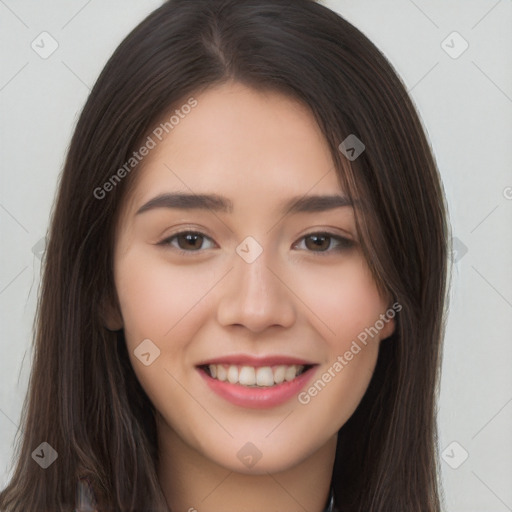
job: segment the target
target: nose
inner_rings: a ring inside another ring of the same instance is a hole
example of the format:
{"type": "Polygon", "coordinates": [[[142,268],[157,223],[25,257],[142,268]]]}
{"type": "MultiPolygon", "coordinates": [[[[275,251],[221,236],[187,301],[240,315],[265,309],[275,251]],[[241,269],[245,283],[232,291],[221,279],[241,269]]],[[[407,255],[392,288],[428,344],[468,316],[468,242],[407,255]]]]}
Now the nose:
{"type": "Polygon", "coordinates": [[[217,321],[224,326],[237,325],[242,326],[256,333],[261,332],[270,327],[275,326],[290,327],[295,321],[296,312],[293,300],[293,283],[288,283],[286,277],[280,273],[274,261],[270,261],[268,251],[264,251],[255,261],[248,263],[235,254],[234,259],[234,268],[228,275],[222,289],[217,311],[217,321]]]}

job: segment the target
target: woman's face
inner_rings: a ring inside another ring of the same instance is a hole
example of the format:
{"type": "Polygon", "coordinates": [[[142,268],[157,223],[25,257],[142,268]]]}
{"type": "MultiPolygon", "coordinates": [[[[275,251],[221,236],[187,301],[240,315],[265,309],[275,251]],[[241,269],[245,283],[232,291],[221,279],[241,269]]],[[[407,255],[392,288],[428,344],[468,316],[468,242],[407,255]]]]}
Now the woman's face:
{"type": "Polygon", "coordinates": [[[236,472],[261,473],[283,470],[304,461],[325,446],[353,413],[368,387],[376,362],[380,340],[392,334],[395,322],[386,315],[390,303],[380,296],[358,245],[353,208],[344,201],[328,147],[311,113],[295,100],[275,92],[261,93],[237,83],[228,83],[195,96],[198,105],[180,110],[179,122],[151,134],[155,145],[144,158],[133,189],[119,219],[115,251],[115,281],[122,319],[108,318],[110,328],[123,327],[131,363],[140,383],[157,410],[158,434],[217,464],[236,472]]]}

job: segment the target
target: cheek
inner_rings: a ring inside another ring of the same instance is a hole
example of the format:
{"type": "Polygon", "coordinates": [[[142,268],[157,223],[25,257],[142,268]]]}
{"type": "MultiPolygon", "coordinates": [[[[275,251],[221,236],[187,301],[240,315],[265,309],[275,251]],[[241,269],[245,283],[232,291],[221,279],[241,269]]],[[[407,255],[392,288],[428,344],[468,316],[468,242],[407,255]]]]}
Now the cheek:
{"type": "Polygon", "coordinates": [[[210,285],[207,274],[201,279],[201,272],[191,266],[178,267],[167,263],[164,258],[151,256],[145,251],[134,248],[116,263],[116,283],[127,343],[131,349],[146,338],[154,340],[166,351],[179,349],[179,345],[176,341],[184,338],[182,329],[193,329],[197,322],[189,322],[191,312],[196,316],[201,310],[201,299],[210,285]],[[167,342],[172,339],[172,346],[167,342]]]}
{"type": "Polygon", "coordinates": [[[354,258],[335,269],[321,268],[307,278],[301,278],[298,282],[304,302],[311,308],[317,327],[324,335],[327,350],[325,358],[315,378],[299,397],[299,402],[309,409],[313,417],[320,418],[338,428],[346,422],[362,399],[373,374],[378,355],[379,345],[379,334],[371,330],[386,309],[386,304],[379,294],[369,270],[362,260],[354,258]]]}
{"type": "Polygon", "coordinates": [[[297,272],[295,280],[297,294],[311,311],[310,317],[331,347],[337,350],[347,350],[346,345],[350,346],[351,341],[368,328],[374,325],[386,308],[386,304],[380,296],[369,270],[361,257],[357,253],[337,267],[333,266],[318,267],[312,271],[306,272],[297,272]]]}
{"type": "Polygon", "coordinates": [[[210,285],[211,273],[205,272],[204,276],[193,265],[179,267],[168,263],[162,255],[153,254],[145,248],[134,246],[116,261],[115,280],[124,327],[124,335],[131,363],[138,380],[148,396],[158,410],[164,410],[169,400],[180,400],[181,396],[174,377],[180,382],[184,380],[184,371],[188,366],[190,356],[188,346],[203,321],[204,309],[201,299],[210,285]],[[150,339],[159,350],[158,356],[147,366],[135,355],[142,340],[150,339]]]}

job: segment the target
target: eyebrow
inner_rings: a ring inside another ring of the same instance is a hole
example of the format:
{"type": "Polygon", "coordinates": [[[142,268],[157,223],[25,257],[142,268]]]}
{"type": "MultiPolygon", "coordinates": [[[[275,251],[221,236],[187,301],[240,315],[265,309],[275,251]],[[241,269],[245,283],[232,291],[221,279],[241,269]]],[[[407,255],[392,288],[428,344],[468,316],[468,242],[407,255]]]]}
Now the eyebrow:
{"type": "MultiPolygon", "coordinates": [[[[195,209],[208,210],[216,212],[233,213],[233,202],[225,197],[214,194],[164,193],[152,198],[137,210],[136,215],[158,208],[171,208],[190,210],[195,209]]],[[[284,203],[281,210],[281,214],[290,213],[290,214],[320,212],[342,207],[353,206],[353,202],[347,197],[339,195],[310,195],[293,197],[284,203]]]]}

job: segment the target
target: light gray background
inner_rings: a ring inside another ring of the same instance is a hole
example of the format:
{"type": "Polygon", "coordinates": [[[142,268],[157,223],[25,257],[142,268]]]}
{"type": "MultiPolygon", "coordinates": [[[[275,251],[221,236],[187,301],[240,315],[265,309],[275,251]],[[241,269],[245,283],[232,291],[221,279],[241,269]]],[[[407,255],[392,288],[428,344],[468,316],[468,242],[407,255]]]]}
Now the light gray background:
{"type": "MultiPolygon", "coordinates": [[[[439,418],[441,465],[448,512],[512,512],[512,269],[512,122],[512,80],[511,51],[512,4],[510,0],[386,0],[331,1],[324,2],[364,32],[387,56],[402,77],[419,110],[436,155],[449,203],[451,221],[458,251],[455,259],[449,321],[446,334],[439,418]],[[456,30],[470,46],[456,59],[447,54],[461,51],[463,40],[448,36],[456,30]]],[[[45,235],[57,180],[76,119],[99,72],[118,43],[143,17],[162,3],[156,0],[56,0],[50,1],[0,0],[0,111],[1,149],[0,233],[1,241],[0,282],[1,329],[0,398],[0,487],[7,482],[14,441],[30,369],[32,324],[39,285],[41,240],[45,235]],[[33,41],[42,46],[40,34],[45,30],[59,43],[56,51],[45,60],[30,47],[33,41]]]]}

